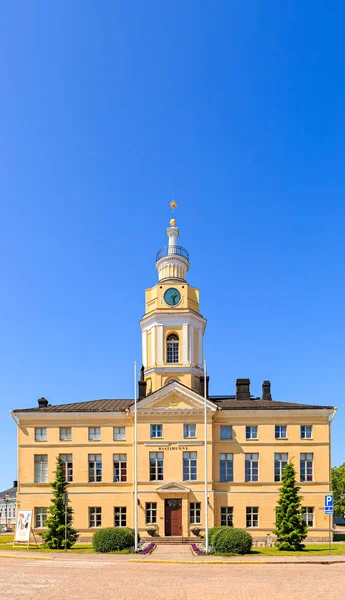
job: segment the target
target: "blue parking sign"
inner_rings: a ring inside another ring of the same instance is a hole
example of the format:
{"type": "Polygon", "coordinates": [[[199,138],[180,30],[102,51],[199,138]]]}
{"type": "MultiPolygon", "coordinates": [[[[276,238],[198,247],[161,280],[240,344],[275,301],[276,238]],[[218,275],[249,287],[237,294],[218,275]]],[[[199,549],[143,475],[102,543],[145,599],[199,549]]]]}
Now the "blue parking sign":
{"type": "Polygon", "coordinates": [[[333,514],[333,495],[331,494],[327,495],[325,495],[325,503],[324,507],[325,511],[325,514],[333,514]]]}

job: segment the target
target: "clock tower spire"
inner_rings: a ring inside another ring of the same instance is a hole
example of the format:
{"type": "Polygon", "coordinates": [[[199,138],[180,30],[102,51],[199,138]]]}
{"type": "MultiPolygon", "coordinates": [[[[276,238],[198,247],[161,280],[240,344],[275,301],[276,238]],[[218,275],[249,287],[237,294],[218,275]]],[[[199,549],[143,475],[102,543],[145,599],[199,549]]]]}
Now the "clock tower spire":
{"type": "MultiPolygon", "coordinates": [[[[176,380],[202,394],[202,388],[200,380],[203,376],[203,337],[206,325],[206,321],[200,313],[199,306],[199,290],[189,285],[185,279],[190,266],[188,251],[177,243],[179,233],[174,214],[167,229],[168,244],[158,251],[156,257],[156,266],[158,273],[158,283],[152,288],[146,289],[146,311],[140,323],[142,334],[142,362],[144,366],[144,376],[147,383],[147,393],[152,392],[162,387],[172,380],[176,380]]],[[[173,200],[170,204],[173,212],[177,206],[173,200]]]]}

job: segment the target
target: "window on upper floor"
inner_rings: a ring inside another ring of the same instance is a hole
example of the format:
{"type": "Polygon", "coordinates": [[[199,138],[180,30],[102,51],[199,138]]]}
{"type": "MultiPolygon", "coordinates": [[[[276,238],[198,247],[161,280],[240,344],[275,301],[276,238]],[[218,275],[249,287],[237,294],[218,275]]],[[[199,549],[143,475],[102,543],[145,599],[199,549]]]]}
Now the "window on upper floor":
{"type": "Polygon", "coordinates": [[[179,361],[179,339],[177,335],[175,334],[170,334],[167,336],[166,349],[167,363],[178,363],[179,361]]]}
{"type": "Polygon", "coordinates": [[[258,465],[259,455],[257,454],[245,454],[245,481],[248,482],[257,482],[258,480],[258,465]]]}
{"type": "Polygon", "coordinates": [[[114,427],[113,430],[113,437],[114,441],[119,441],[124,440],[126,439],[125,428],[126,427],[114,427]]]}
{"type": "Polygon", "coordinates": [[[233,527],[233,507],[221,507],[221,526],[233,527]]]}
{"type": "Polygon", "coordinates": [[[101,434],[100,427],[89,427],[89,441],[100,441],[101,439],[101,434]]]}
{"type": "Polygon", "coordinates": [[[247,440],[258,439],[258,427],[256,426],[246,426],[246,438],[247,440]]]}
{"type": "Polygon", "coordinates": [[[71,427],[60,427],[60,441],[71,441],[72,439],[72,434],[71,427]]]}
{"type": "Polygon", "coordinates": [[[314,507],[302,507],[302,513],[303,519],[305,523],[308,527],[314,527],[314,507]]]}
{"type": "Polygon", "coordinates": [[[300,431],[300,435],[301,439],[312,439],[312,426],[310,425],[301,425],[300,431]]]}
{"type": "Polygon", "coordinates": [[[114,478],[114,482],[126,482],[127,480],[127,455],[125,454],[114,454],[113,456],[114,478]]]}
{"type": "Polygon", "coordinates": [[[196,436],[196,424],[184,424],[184,438],[195,438],[196,436]]]}
{"type": "Polygon", "coordinates": [[[163,481],[164,477],[164,452],[150,452],[149,454],[150,474],[149,472],[150,477],[150,481],[163,481]]]}
{"type": "Polygon", "coordinates": [[[283,471],[288,461],[288,454],[286,453],[281,453],[279,454],[275,454],[274,457],[274,481],[277,482],[281,482],[282,480],[283,471]]]}
{"type": "Polygon", "coordinates": [[[183,452],[183,480],[187,481],[190,480],[197,480],[197,452],[183,452]]]}
{"type": "Polygon", "coordinates": [[[300,456],[300,481],[302,482],[306,482],[313,481],[313,453],[301,453],[300,456]]]}
{"type": "Polygon", "coordinates": [[[233,454],[221,454],[219,455],[220,461],[220,481],[223,482],[232,482],[233,480],[233,454]]]}
{"type": "Polygon", "coordinates": [[[46,441],[47,439],[47,429],[44,427],[38,427],[40,428],[35,428],[35,441],[46,441]]]}
{"type": "Polygon", "coordinates": [[[275,428],[275,439],[286,439],[287,437],[287,426],[285,425],[276,425],[275,428]]]}
{"type": "Polygon", "coordinates": [[[34,455],[34,479],[35,483],[48,483],[48,455],[34,455]]]}
{"type": "Polygon", "coordinates": [[[101,482],[102,480],[102,455],[100,454],[91,454],[88,456],[89,474],[89,482],[101,482]]]}
{"type": "Polygon", "coordinates": [[[152,424],[150,427],[150,434],[151,438],[162,438],[163,436],[163,425],[161,424],[152,424]]]}
{"type": "Polygon", "coordinates": [[[220,439],[223,440],[231,440],[232,438],[232,426],[228,425],[221,425],[220,428],[220,439]]]}
{"type": "Polygon", "coordinates": [[[72,454],[61,454],[60,457],[62,464],[63,473],[65,481],[69,483],[74,481],[73,480],[73,461],[72,454]]]}

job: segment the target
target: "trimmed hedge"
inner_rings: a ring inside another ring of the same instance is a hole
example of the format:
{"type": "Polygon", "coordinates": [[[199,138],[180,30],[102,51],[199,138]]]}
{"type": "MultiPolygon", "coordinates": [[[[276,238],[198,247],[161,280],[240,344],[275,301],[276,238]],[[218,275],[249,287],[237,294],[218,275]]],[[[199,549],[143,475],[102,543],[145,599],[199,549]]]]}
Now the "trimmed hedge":
{"type": "Polygon", "coordinates": [[[213,545],[215,536],[221,531],[230,528],[227,526],[217,526],[210,528],[208,531],[208,537],[210,545],[214,546],[213,545]]]}
{"type": "Polygon", "coordinates": [[[245,554],[249,553],[252,546],[252,538],[250,534],[244,530],[225,527],[213,536],[213,549],[215,553],[234,554],[245,554]]]}
{"type": "Polygon", "coordinates": [[[122,528],[104,528],[100,529],[93,535],[92,544],[95,551],[104,553],[127,549],[133,547],[135,543],[135,537],[134,530],[126,527],[122,528]]]}

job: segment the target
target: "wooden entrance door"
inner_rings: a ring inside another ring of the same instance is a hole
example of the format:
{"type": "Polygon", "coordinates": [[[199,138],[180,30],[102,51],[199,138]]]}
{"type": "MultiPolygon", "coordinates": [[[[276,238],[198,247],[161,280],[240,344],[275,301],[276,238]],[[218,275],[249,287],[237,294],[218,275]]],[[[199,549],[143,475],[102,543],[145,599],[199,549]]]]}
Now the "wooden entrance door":
{"type": "Polygon", "coordinates": [[[166,499],[165,502],[165,536],[180,536],[182,533],[182,499],[166,499]]]}

